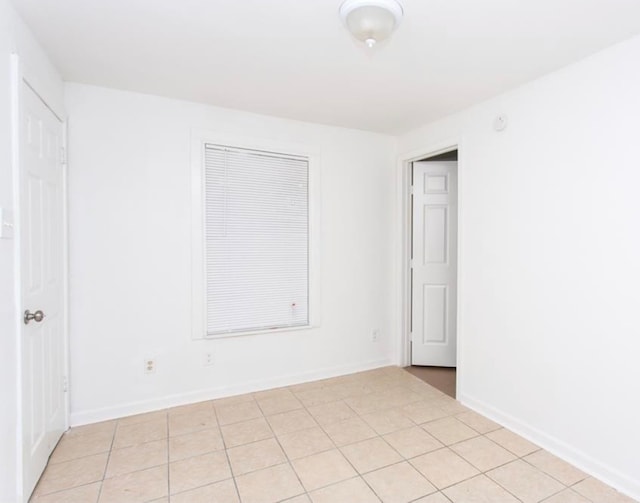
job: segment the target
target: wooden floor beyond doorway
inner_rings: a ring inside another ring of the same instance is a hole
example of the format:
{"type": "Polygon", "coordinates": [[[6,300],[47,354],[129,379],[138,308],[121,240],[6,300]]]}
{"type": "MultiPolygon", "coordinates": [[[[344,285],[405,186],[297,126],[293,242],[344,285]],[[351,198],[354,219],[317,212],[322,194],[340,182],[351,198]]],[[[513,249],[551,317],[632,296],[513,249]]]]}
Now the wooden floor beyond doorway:
{"type": "Polygon", "coordinates": [[[453,398],[456,398],[456,368],[420,366],[408,366],[405,370],[453,398]]]}

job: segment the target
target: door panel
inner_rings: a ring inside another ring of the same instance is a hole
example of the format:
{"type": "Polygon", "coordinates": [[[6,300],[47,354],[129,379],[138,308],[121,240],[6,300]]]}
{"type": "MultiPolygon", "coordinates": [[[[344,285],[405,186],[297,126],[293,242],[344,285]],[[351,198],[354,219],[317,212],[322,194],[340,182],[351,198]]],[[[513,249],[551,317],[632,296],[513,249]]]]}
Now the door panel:
{"type": "Polygon", "coordinates": [[[452,367],[456,365],[456,344],[457,220],[457,162],[413,162],[412,284],[412,363],[416,365],[452,367]]]}
{"type": "Polygon", "coordinates": [[[62,124],[30,88],[23,83],[21,96],[20,165],[20,239],[22,311],[29,310],[32,314],[41,309],[45,317],[39,321],[34,319],[23,325],[22,334],[23,458],[24,479],[23,486],[25,496],[31,493],[66,425],[66,415],[63,382],[65,365],[63,259],[63,169],[61,161],[62,137],[62,124]]]}
{"type": "Polygon", "coordinates": [[[447,299],[448,293],[446,285],[431,285],[425,284],[423,287],[423,324],[422,331],[423,339],[423,344],[434,343],[445,343],[448,337],[447,328],[447,299]]]}

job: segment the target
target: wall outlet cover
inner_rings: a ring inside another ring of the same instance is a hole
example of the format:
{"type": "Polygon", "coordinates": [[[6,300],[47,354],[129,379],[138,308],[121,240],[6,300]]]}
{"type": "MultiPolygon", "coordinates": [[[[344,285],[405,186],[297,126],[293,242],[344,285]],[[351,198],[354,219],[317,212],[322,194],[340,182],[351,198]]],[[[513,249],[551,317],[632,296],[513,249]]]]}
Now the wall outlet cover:
{"type": "Polygon", "coordinates": [[[156,369],[156,364],[155,359],[151,358],[146,358],[144,361],[144,372],[147,374],[155,373],[156,369]]]}

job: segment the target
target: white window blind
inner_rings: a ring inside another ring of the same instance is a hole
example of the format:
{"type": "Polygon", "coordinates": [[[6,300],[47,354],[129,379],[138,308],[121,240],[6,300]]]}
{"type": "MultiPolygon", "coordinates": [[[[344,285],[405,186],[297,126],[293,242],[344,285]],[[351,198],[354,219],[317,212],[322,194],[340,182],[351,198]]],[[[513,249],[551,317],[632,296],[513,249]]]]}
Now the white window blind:
{"type": "Polygon", "coordinates": [[[308,158],[290,155],[205,144],[205,232],[206,286],[206,328],[208,336],[309,325],[309,277],[308,158]]]}

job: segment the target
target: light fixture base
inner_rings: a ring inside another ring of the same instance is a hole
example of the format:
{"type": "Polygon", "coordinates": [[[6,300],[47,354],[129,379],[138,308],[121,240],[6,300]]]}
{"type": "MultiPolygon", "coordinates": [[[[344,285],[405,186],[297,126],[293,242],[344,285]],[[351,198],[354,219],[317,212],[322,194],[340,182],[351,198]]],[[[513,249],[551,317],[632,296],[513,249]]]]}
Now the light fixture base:
{"type": "Polygon", "coordinates": [[[403,8],[397,0],[347,0],[340,6],[340,16],[346,27],[354,37],[364,43],[369,47],[373,47],[377,43],[389,37],[402,20],[403,14],[403,8]]]}

